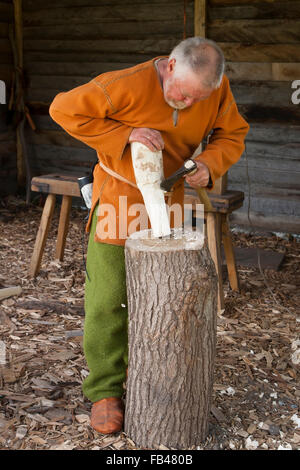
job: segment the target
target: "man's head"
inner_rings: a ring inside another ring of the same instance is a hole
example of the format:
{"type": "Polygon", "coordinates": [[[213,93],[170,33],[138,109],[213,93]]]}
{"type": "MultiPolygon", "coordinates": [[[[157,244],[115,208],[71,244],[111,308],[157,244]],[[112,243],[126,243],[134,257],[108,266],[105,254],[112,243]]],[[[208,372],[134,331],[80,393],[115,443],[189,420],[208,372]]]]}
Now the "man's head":
{"type": "Polygon", "coordinates": [[[163,85],[164,97],[167,103],[173,108],[182,109],[188,107],[197,102],[208,98],[213,91],[220,86],[224,72],[225,64],[223,53],[216,43],[208,39],[197,37],[193,37],[180,42],[171,52],[163,77],[163,85]]]}

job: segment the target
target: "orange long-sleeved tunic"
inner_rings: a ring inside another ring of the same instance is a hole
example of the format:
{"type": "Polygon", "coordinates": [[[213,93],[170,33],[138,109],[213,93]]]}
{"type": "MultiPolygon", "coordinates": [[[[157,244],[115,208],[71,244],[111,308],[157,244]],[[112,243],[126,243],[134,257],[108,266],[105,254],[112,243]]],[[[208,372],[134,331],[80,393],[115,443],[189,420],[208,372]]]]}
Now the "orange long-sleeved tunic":
{"type": "MultiPolygon", "coordinates": [[[[152,128],[161,132],[165,144],[163,152],[164,174],[166,178],[179,168],[185,160],[191,157],[202,140],[213,130],[213,133],[206,148],[196,159],[205,163],[209,170],[213,184],[216,179],[226,173],[230,166],[238,161],[244,149],[244,139],[250,127],[239,113],[226,76],[224,76],[220,87],[212,92],[209,98],[179,112],[176,128],[173,122],[173,110],[165,101],[154,63],[157,58],[124,70],[108,72],[100,75],[89,82],[70,91],[58,94],[53,101],[49,111],[52,118],[69,134],[96,150],[99,160],[106,166],[135,184],[135,180],[128,138],[133,128],[141,127],[152,128]]],[[[99,199],[101,204],[112,204],[115,209],[115,218],[118,223],[132,204],[143,203],[140,191],[108,174],[97,164],[94,171],[94,181],[91,214],[99,199]],[[120,200],[119,196],[127,196],[126,204],[124,197],[120,200]]],[[[95,240],[124,246],[127,234],[124,235],[124,223],[121,234],[117,222],[115,233],[105,236],[96,231],[95,240]]],[[[183,204],[184,180],[175,185],[172,202],[183,204]]],[[[127,215],[126,229],[137,215],[127,215]]],[[[89,231],[90,219],[86,227],[89,231]]]]}

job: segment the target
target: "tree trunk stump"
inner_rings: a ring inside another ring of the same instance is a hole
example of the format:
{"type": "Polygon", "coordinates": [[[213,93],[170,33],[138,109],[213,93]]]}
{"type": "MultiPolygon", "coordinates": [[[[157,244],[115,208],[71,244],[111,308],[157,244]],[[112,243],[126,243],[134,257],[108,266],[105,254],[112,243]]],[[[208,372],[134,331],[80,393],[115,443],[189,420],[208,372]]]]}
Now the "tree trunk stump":
{"type": "Polygon", "coordinates": [[[125,250],[128,303],[128,328],[129,350],[125,421],[125,433],[140,447],[153,449],[161,445],[178,449],[186,449],[201,443],[207,436],[212,394],[216,338],[217,298],[218,282],[215,267],[208,248],[199,232],[186,232],[183,238],[177,237],[175,228],[170,239],[156,239],[146,238],[150,230],[135,233],[126,241],[125,250]]]}

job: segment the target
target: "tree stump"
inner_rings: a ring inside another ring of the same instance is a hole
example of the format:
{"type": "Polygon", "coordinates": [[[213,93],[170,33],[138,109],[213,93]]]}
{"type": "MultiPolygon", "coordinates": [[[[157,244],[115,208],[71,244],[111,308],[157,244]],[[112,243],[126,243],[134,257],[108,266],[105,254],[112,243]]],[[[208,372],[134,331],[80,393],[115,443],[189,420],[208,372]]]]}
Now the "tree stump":
{"type": "Polygon", "coordinates": [[[175,234],[180,229],[174,229],[169,239],[156,239],[146,238],[151,229],[134,233],[126,242],[125,251],[128,303],[128,330],[129,350],[125,421],[125,432],[140,447],[153,449],[162,444],[169,448],[186,449],[202,442],[207,436],[212,393],[216,337],[217,299],[218,283],[215,267],[208,248],[199,232],[188,232],[181,238],[175,234]]]}

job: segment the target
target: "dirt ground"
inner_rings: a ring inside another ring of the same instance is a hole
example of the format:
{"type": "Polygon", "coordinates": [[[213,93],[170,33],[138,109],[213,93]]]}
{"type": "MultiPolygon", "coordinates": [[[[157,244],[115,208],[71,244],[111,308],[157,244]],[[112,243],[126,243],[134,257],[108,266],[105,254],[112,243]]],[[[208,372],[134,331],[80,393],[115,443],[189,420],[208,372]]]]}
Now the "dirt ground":
{"type": "MultiPolygon", "coordinates": [[[[0,200],[0,287],[22,286],[22,294],[0,301],[0,449],[93,449],[139,449],[124,433],[107,436],[95,433],[89,424],[90,403],[82,396],[81,381],[88,373],[82,349],[84,278],[83,255],[86,245],[83,235],[85,211],[73,208],[64,259],[62,263],[54,260],[55,242],[58,220],[58,208],[56,208],[39,275],[32,281],[28,276],[28,269],[43,206],[37,204],[27,207],[21,199],[10,197],[0,200]]],[[[217,347],[212,413],[210,417],[209,434],[205,442],[200,443],[193,449],[247,449],[251,450],[300,449],[299,377],[300,349],[299,324],[296,317],[299,300],[299,262],[300,258],[299,239],[292,236],[280,237],[274,234],[266,236],[236,232],[233,236],[235,247],[256,247],[285,253],[284,261],[279,271],[263,270],[263,276],[259,269],[239,266],[241,293],[232,292],[225,280],[225,310],[218,316],[217,347]]]]}

